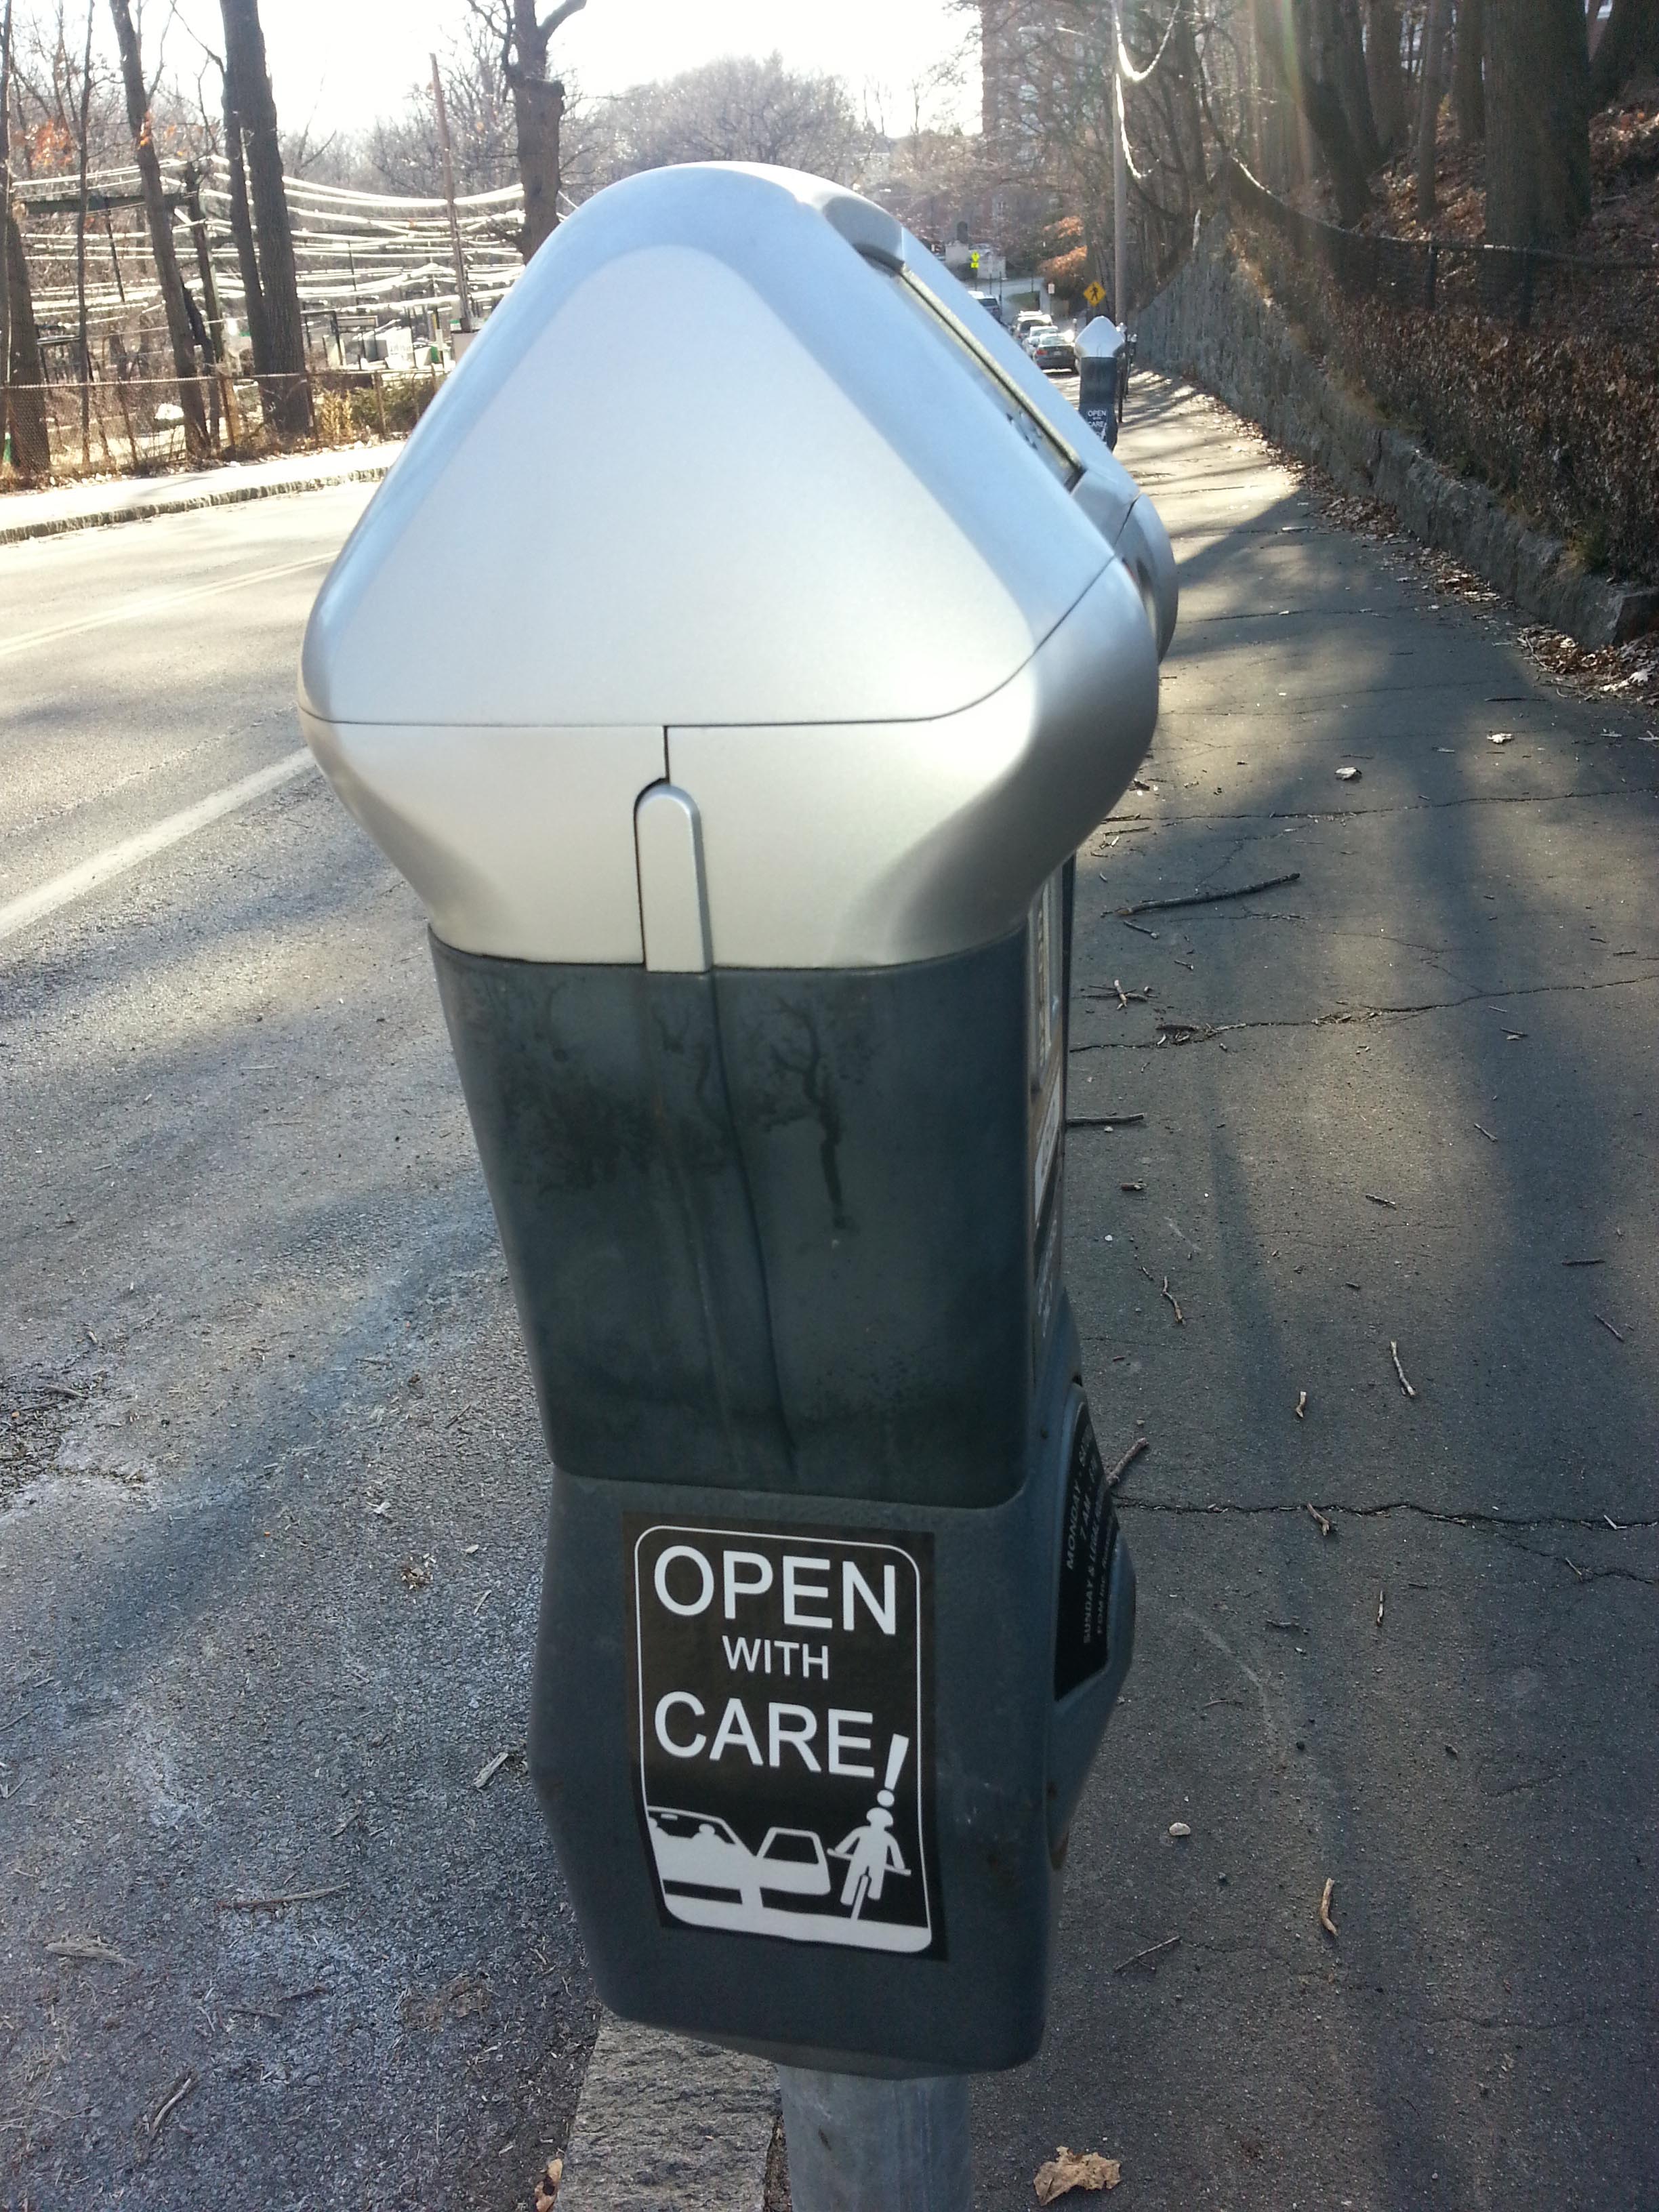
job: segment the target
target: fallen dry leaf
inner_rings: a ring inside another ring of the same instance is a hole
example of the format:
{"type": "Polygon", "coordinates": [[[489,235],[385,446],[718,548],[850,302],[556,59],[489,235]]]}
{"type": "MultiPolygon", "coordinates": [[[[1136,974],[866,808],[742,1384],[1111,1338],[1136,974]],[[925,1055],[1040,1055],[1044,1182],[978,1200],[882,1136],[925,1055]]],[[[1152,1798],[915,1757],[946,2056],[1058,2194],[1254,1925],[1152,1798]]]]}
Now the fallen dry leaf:
{"type": "Polygon", "coordinates": [[[1094,2153],[1075,2154],[1065,2146],[1060,2146],[1054,2159],[1041,2166],[1034,2177],[1033,2187],[1039,2203],[1047,2206],[1071,2191],[1109,2191],[1118,2186],[1121,2179],[1121,2161],[1094,2153]]]}
{"type": "Polygon", "coordinates": [[[1328,1878],[1324,1884],[1318,1910],[1319,1923],[1322,1929],[1334,1938],[1337,1936],[1338,1931],[1331,1912],[1331,1906],[1334,1895],[1334,1878],[1328,1878]]]}
{"type": "Polygon", "coordinates": [[[552,2212],[562,2176],[562,2159],[556,2157],[548,2161],[542,2175],[538,2178],[535,2189],[534,2212],[552,2212]]]}

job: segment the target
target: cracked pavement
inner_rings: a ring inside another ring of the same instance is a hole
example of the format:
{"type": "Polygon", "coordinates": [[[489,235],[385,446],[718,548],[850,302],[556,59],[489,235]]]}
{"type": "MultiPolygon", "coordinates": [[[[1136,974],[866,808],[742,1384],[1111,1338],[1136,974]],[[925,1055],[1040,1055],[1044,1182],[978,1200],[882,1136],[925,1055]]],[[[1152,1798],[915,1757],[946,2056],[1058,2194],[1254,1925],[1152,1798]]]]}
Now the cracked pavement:
{"type": "Polygon", "coordinates": [[[1571,699],[1538,678],[1505,616],[1443,595],[1416,554],[1327,526],[1300,477],[1224,409],[1146,375],[1119,451],[1159,503],[1182,565],[1182,608],[1152,757],[1079,862],[1069,1113],[1146,1121],[1069,1133],[1067,1272],[1106,1459],[1146,1434],[1121,1500],[1141,1592],[1135,1664],[1073,1834],[1048,2046],[1035,2064],[977,2093],[979,2203],[1012,2212],[1058,2142],[1121,2157],[1125,2208],[1472,2212],[1649,2205],[1659,2166],[1659,1959],[1654,1904],[1659,1791],[1650,1713],[1659,1666],[1659,750],[1642,717],[1571,699]],[[1297,881],[1220,903],[1117,911],[1294,873],[1297,881]],[[1328,1878],[1336,1936],[1317,1920],[1328,1878]]]}

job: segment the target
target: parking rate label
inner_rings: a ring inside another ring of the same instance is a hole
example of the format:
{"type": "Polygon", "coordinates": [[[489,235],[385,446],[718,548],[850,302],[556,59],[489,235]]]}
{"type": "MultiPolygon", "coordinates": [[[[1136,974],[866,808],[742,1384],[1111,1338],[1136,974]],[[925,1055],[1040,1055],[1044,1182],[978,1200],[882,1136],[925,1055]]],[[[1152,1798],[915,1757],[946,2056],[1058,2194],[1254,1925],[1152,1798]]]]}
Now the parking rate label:
{"type": "Polygon", "coordinates": [[[637,1790],[641,1819],[664,1917],[687,1926],[890,1953],[943,1954],[934,1844],[931,1691],[931,1538],[906,1534],[869,1541],[799,1531],[781,1534],[726,1525],[676,1526],[628,1516],[637,1790]]]}

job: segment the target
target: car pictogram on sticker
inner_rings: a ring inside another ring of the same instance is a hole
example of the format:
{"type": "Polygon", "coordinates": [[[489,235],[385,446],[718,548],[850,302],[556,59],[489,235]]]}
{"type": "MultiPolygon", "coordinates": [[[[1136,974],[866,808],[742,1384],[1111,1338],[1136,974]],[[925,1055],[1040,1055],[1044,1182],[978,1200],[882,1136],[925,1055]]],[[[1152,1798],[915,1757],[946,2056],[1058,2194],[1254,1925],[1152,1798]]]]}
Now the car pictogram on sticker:
{"type": "Polygon", "coordinates": [[[767,1893],[815,1898],[828,1896],[831,1876],[820,1838],[811,1831],[776,1826],[769,1830],[758,1852],[752,1852],[719,1816],[650,1806],[647,1812],[653,1856],[665,1895],[672,1899],[693,1899],[760,1912],[769,1900],[767,1893]]]}

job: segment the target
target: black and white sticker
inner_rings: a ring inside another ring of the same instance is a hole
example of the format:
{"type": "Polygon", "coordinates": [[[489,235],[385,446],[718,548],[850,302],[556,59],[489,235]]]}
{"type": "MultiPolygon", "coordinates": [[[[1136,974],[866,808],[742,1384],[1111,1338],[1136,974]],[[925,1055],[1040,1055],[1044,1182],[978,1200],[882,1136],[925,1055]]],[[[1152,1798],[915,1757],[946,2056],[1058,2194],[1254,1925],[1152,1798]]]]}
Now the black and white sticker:
{"type": "Polygon", "coordinates": [[[723,1524],[686,1526],[628,1516],[637,1802],[662,1909],[666,1919],[690,1926],[892,1953],[943,1954],[933,1833],[931,1671],[931,1538],[907,1533],[873,1541],[799,1531],[779,1534],[723,1524]]]}

